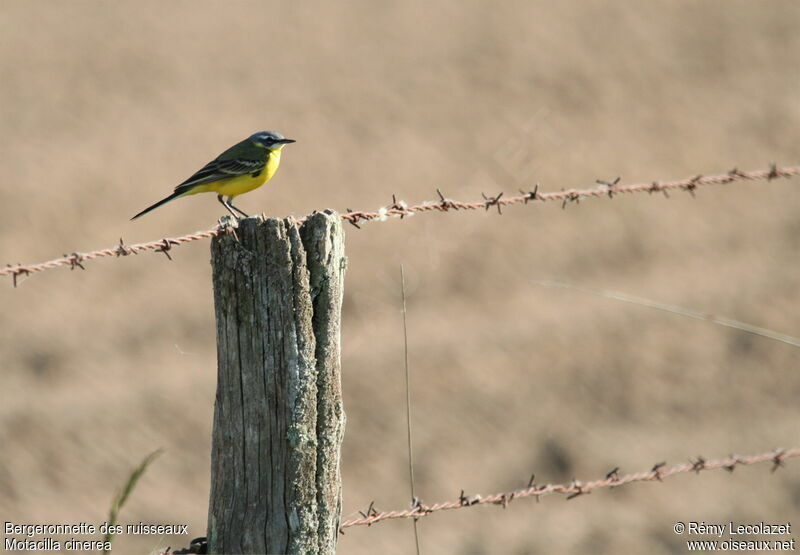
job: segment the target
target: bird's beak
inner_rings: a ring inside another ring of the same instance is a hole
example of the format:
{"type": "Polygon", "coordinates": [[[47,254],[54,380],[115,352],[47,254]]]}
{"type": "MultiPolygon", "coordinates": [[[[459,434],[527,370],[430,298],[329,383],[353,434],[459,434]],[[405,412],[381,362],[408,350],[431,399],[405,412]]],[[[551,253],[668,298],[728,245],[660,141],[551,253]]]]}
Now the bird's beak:
{"type": "Polygon", "coordinates": [[[279,140],[280,144],[287,144],[296,142],[296,141],[292,139],[284,138],[284,139],[279,140]]]}

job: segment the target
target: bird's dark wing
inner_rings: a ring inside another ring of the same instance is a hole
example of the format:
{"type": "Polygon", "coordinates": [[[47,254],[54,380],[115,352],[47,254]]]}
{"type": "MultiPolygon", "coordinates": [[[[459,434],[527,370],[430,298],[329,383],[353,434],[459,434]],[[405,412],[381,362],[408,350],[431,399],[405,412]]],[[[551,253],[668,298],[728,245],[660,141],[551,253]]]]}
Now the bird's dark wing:
{"type": "Polygon", "coordinates": [[[182,183],[175,188],[175,191],[185,192],[195,186],[211,183],[217,181],[251,173],[255,173],[264,168],[265,160],[245,158],[235,158],[225,159],[217,158],[206,165],[182,183]]]}

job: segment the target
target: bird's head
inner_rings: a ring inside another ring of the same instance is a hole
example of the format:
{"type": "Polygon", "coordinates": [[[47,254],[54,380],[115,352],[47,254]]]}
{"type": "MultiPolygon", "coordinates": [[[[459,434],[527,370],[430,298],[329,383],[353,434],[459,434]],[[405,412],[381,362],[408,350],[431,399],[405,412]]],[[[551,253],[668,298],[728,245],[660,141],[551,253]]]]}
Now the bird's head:
{"type": "Polygon", "coordinates": [[[280,150],[284,145],[295,142],[294,140],[286,138],[279,133],[272,131],[264,131],[253,134],[250,138],[251,141],[258,146],[271,150],[280,150]]]}

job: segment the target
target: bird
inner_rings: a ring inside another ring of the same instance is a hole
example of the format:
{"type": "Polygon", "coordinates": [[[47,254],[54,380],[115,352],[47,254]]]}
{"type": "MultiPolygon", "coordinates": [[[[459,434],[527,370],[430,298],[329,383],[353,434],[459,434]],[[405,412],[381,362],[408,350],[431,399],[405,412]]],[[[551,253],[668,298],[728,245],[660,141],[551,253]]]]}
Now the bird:
{"type": "Polygon", "coordinates": [[[280,164],[282,148],[287,144],[297,142],[274,131],[260,131],[229,148],[176,187],[171,195],[148,207],[130,219],[134,220],[175,199],[200,193],[215,192],[220,203],[238,220],[240,216],[249,217],[246,213],[232,204],[232,199],[236,196],[249,192],[263,185],[273,177],[280,164]]]}

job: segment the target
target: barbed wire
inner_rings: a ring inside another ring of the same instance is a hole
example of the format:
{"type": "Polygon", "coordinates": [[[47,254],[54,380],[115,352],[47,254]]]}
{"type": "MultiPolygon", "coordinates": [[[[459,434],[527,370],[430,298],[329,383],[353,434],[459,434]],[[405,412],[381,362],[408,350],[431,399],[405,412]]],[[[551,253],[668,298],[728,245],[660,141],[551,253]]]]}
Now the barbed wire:
{"type": "Polygon", "coordinates": [[[377,510],[372,501],[366,511],[357,511],[362,517],[346,520],[340,524],[339,532],[344,535],[344,529],[355,526],[371,525],[384,520],[392,519],[421,518],[439,511],[450,510],[489,504],[501,506],[505,509],[512,500],[529,497],[535,497],[538,503],[540,497],[553,494],[562,494],[569,500],[585,495],[598,488],[613,488],[636,482],[660,482],[669,477],[683,473],[722,469],[732,473],[737,466],[745,466],[772,461],[772,472],[783,466],[787,459],[800,456],[800,447],[789,449],[780,449],[755,455],[745,456],[732,455],[723,459],[707,461],[702,457],[667,468],[665,462],[656,463],[650,470],[620,476],[620,468],[616,467],[607,473],[604,478],[586,482],[575,480],[567,484],[551,484],[537,485],[532,474],[526,488],[484,496],[476,495],[469,496],[462,490],[457,500],[437,503],[429,506],[414,498],[409,509],[384,511],[377,510]]]}
{"type": "Polygon", "coordinates": [[[11,275],[16,288],[18,276],[25,276],[61,266],[69,266],[72,271],[76,268],[85,269],[82,262],[104,257],[115,257],[126,256],[150,250],[164,253],[171,260],[169,252],[173,247],[189,242],[212,237],[225,231],[220,227],[211,230],[201,231],[191,234],[173,238],[165,238],[157,241],[128,245],[120,238],[119,244],[115,247],[81,253],[77,252],[44,262],[36,264],[26,265],[19,264],[15,265],[8,264],[5,268],[0,269],[0,275],[11,275]]]}
{"type": "Polygon", "coordinates": [[[487,210],[496,205],[498,214],[503,214],[501,207],[513,204],[527,204],[532,201],[545,201],[560,200],[562,209],[566,207],[568,202],[580,202],[581,198],[607,196],[612,199],[615,195],[627,193],[661,193],[668,197],[670,189],[681,189],[694,195],[695,189],[708,185],[723,185],[737,181],[748,180],[752,181],[763,180],[771,181],[780,177],[790,177],[800,174],[800,167],[779,168],[773,163],[768,169],[743,172],[735,168],[726,173],[715,175],[697,175],[693,177],[676,181],[653,181],[649,183],[635,183],[631,185],[619,185],[619,176],[613,181],[596,180],[598,186],[584,189],[570,189],[547,193],[540,193],[538,183],[531,192],[520,189],[520,196],[504,197],[502,193],[492,197],[482,193],[483,200],[475,202],[462,202],[446,198],[439,189],[435,189],[439,196],[439,201],[430,201],[411,206],[392,197],[392,205],[379,208],[377,212],[368,212],[348,210],[346,214],[342,214],[342,219],[358,227],[359,222],[376,220],[383,221],[393,216],[402,218],[419,212],[459,210],[487,210]]]}
{"type": "MultiPolygon", "coordinates": [[[[667,196],[669,190],[684,190],[693,194],[698,187],[744,181],[772,180],[800,175],[800,166],[780,168],[773,164],[767,169],[745,172],[735,169],[723,174],[705,176],[699,175],[678,181],[657,181],[627,185],[619,185],[620,177],[612,181],[597,180],[598,186],[590,188],[564,190],[556,192],[540,192],[538,183],[531,192],[520,190],[521,195],[505,197],[502,192],[494,196],[483,195],[483,201],[465,202],[449,199],[438,189],[439,200],[410,205],[394,196],[391,205],[379,208],[376,212],[347,210],[340,218],[359,228],[361,223],[373,221],[385,221],[392,217],[401,219],[422,212],[447,212],[451,210],[472,210],[496,208],[502,215],[502,207],[517,204],[527,204],[531,202],[560,200],[564,209],[569,202],[579,202],[583,198],[606,196],[612,198],[617,194],[649,192],[659,192],[667,196]]],[[[219,225],[215,228],[178,237],[162,239],[144,243],[125,245],[121,237],[118,246],[87,252],[74,252],[45,262],[25,265],[20,263],[0,268],[0,276],[11,275],[15,288],[20,277],[63,266],[84,269],[83,262],[104,257],[119,257],[146,251],[162,252],[171,260],[169,252],[173,247],[197,240],[210,238],[223,233],[235,233],[235,227],[230,224],[228,219],[221,219],[219,225]]]]}
{"type": "Polygon", "coordinates": [[[657,181],[627,185],[619,185],[620,176],[610,182],[598,179],[596,188],[572,189],[546,193],[538,192],[539,184],[531,191],[520,190],[520,196],[505,197],[502,192],[495,196],[482,195],[484,200],[475,202],[462,202],[449,199],[438,189],[439,200],[426,202],[411,206],[394,198],[392,204],[387,207],[382,207],[376,212],[353,211],[349,209],[341,218],[358,227],[360,222],[377,220],[384,221],[391,216],[402,218],[416,213],[432,211],[445,212],[451,210],[477,210],[482,208],[488,211],[492,207],[496,207],[500,215],[502,212],[501,207],[516,204],[527,204],[533,201],[562,201],[562,209],[570,202],[579,202],[582,198],[606,196],[610,198],[618,194],[647,192],[648,193],[660,192],[668,197],[668,191],[678,189],[687,191],[693,195],[695,190],[702,186],[726,184],[744,180],[771,180],[782,177],[787,178],[800,174],[800,167],[779,168],[773,163],[770,168],[748,172],[744,172],[735,168],[726,173],[706,176],[700,175],[676,181],[657,181]]]}

